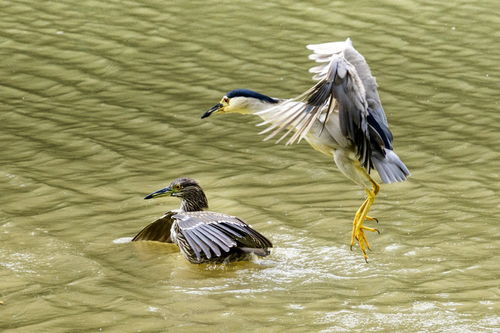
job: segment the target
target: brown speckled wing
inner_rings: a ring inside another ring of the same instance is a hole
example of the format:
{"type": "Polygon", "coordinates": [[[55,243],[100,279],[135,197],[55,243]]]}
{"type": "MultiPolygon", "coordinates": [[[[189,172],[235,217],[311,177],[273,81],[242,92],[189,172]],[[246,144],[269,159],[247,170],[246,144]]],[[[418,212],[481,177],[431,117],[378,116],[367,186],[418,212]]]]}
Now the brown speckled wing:
{"type": "Polygon", "coordinates": [[[171,231],[171,227],[174,220],[172,217],[175,213],[173,212],[167,212],[166,214],[153,222],[140,231],[131,241],[142,241],[140,240],[154,241],[172,243],[170,235],[171,231]]]}

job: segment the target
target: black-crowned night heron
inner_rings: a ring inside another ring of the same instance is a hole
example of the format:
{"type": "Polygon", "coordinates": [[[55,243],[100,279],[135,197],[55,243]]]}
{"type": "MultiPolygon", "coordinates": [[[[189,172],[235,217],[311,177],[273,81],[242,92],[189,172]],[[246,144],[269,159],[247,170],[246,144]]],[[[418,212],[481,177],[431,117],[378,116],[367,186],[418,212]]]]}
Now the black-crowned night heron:
{"type": "Polygon", "coordinates": [[[267,256],[272,245],[270,241],[239,218],[221,213],[203,211],[208,208],[207,199],[201,187],[195,180],[188,178],[179,178],[172,181],[169,186],[147,195],[144,199],[150,199],[165,196],[173,196],[181,199],[181,205],[179,209],[169,211],[162,217],[148,225],[135,236],[132,241],[146,240],[173,243],[177,244],[181,252],[187,260],[194,264],[207,263],[222,263],[249,259],[252,253],[258,256],[267,256]]]}
{"type": "Polygon", "coordinates": [[[381,186],[370,175],[371,168],[375,168],[384,183],[403,182],[410,174],[407,168],[393,150],[393,138],[378,94],[376,82],[364,58],[352,45],[348,38],[345,42],[336,42],[306,46],[314,52],[308,57],[320,64],[309,71],[315,74],[313,79],[318,81],[315,85],[297,98],[289,99],[274,98],[244,89],[234,90],[228,93],[201,117],[205,118],[216,113],[231,113],[256,114],[265,120],[260,125],[270,125],[263,133],[269,133],[265,141],[286,130],[277,142],[294,132],[286,144],[298,142],[304,139],[315,149],[333,158],[337,166],[343,174],[365,189],[367,197],[355,214],[351,236],[351,248],[357,240],[366,261],[366,251],[369,247],[364,231],[378,231],[377,229],[363,226],[365,220],[377,220],[367,215],[381,186]]]}

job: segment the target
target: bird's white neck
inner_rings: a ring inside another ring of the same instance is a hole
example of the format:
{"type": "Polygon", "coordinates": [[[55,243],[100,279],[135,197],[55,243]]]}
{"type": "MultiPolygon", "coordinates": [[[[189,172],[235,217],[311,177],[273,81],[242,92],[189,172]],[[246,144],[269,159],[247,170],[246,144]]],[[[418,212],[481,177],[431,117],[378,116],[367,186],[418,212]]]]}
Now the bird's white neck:
{"type": "Polygon", "coordinates": [[[254,114],[261,111],[271,108],[279,104],[262,101],[258,99],[252,98],[242,98],[238,97],[233,99],[231,102],[231,107],[229,112],[239,113],[244,114],[254,114]]]}
{"type": "Polygon", "coordinates": [[[287,106],[290,107],[294,107],[295,104],[300,104],[304,102],[291,101],[293,100],[277,99],[279,103],[270,103],[264,100],[254,98],[240,97],[236,97],[231,99],[230,105],[224,112],[231,113],[250,114],[254,114],[258,116],[264,120],[272,119],[275,114],[280,108],[283,103],[288,103],[287,106]],[[267,110],[270,112],[261,112],[267,110]]]}

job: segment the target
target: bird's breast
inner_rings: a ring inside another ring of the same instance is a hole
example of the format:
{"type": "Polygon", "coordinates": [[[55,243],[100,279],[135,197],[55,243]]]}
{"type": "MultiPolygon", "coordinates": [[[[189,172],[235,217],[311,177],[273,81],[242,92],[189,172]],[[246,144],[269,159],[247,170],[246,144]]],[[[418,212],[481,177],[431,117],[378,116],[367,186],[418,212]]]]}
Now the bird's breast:
{"type": "Polygon", "coordinates": [[[327,142],[323,142],[316,137],[311,135],[307,135],[305,138],[311,147],[320,152],[328,156],[333,156],[333,152],[335,151],[336,147],[327,142]]]}
{"type": "Polygon", "coordinates": [[[336,110],[326,118],[326,114],[324,114],[317,120],[315,122],[306,136],[306,141],[316,150],[331,157],[336,149],[349,147],[350,143],[349,140],[344,136],[342,134],[339,123],[339,116],[336,110]]]}
{"type": "Polygon", "coordinates": [[[178,245],[178,237],[177,239],[178,233],[178,228],[177,221],[175,221],[172,224],[170,232],[170,237],[173,243],[178,245]]]}

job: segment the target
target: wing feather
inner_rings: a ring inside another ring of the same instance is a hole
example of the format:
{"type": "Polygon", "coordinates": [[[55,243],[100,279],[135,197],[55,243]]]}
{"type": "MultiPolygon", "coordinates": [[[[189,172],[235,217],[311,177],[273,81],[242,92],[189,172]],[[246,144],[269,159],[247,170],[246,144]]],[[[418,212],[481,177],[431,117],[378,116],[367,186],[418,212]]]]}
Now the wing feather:
{"type": "Polygon", "coordinates": [[[257,231],[251,228],[251,227],[241,220],[240,220],[245,226],[246,233],[251,236],[251,240],[252,240],[251,244],[246,245],[249,247],[258,247],[265,248],[272,247],[272,244],[267,238],[257,231]]]}
{"type": "MultiPolygon", "coordinates": [[[[217,256],[221,255],[220,245],[215,241],[208,236],[202,225],[202,226],[199,227],[191,230],[204,244],[208,246],[211,251],[217,256]]],[[[211,253],[209,250],[209,255],[208,253],[207,258],[211,258],[211,253]]]]}
{"type": "Polygon", "coordinates": [[[239,235],[236,239],[238,246],[242,247],[257,248],[263,248],[272,247],[272,243],[264,236],[252,228],[242,220],[238,219],[238,222],[224,222],[218,225],[218,227],[221,227],[228,231],[239,235]]]}
{"type": "Polygon", "coordinates": [[[213,227],[204,227],[204,232],[205,232],[211,236],[211,238],[217,240],[217,242],[220,247],[223,251],[227,252],[231,249],[229,248],[236,246],[236,242],[235,242],[229,237],[215,228],[213,227]]]}
{"type": "Polygon", "coordinates": [[[279,138],[278,142],[284,139],[293,131],[296,131],[285,144],[300,142],[307,134],[324,113],[327,119],[330,113],[338,106],[341,132],[352,144],[359,160],[363,166],[369,170],[372,168],[372,152],[375,150],[383,155],[385,154],[384,148],[392,149],[392,137],[378,94],[376,80],[371,74],[369,67],[364,58],[352,45],[351,39],[345,41],[312,45],[306,47],[314,52],[308,58],[317,62],[309,71],[314,74],[313,79],[318,80],[316,84],[300,96],[283,102],[271,108],[258,112],[265,120],[259,126],[266,125],[270,126],[260,133],[269,135],[263,140],[271,139],[286,129],[286,133],[279,138]]]}
{"type": "MultiPolygon", "coordinates": [[[[185,251],[193,253],[196,257],[196,258],[199,262],[201,259],[202,248],[198,245],[197,240],[189,233],[182,232],[180,237],[184,237],[186,240],[189,246],[189,248],[180,246],[178,247],[182,250],[180,251],[185,251]]],[[[188,259],[191,256],[187,255],[188,259]]]]}
{"type": "Polygon", "coordinates": [[[244,252],[250,249],[257,254],[268,253],[267,247],[272,247],[271,242],[261,234],[254,230],[247,224],[238,218],[224,214],[204,211],[197,212],[181,212],[173,216],[180,234],[185,238],[190,248],[185,250],[194,254],[199,262],[202,255],[209,259],[216,257],[223,257],[223,253],[229,253],[232,248],[237,248],[244,252]]]}
{"type": "Polygon", "coordinates": [[[171,234],[171,227],[174,221],[172,217],[174,213],[172,212],[167,212],[166,214],[148,225],[139,232],[131,241],[156,241],[161,242],[172,243],[171,234]]]}
{"type": "Polygon", "coordinates": [[[194,249],[196,254],[197,253],[201,254],[201,251],[203,251],[203,252],[207,258],[211,258],[210,248],[209,247],[203,240],[199,238],[197,233],[196,233],[192,230],[183,230],[182,233],[183,234],[188,238],[188,237],[192,239],[196,246],[196,248],[201,249],[200,251],[194,249]]]}
{"type": "Polygon", "coordinates": [[[226,223],[219,223],[215,225],[215,227],[229,236],[232,236],[233,239],[235,239],[243,237],[243,235],[239,232],[226,223]]]}
{"type": "Polygon", "coordinates": [[[144,228],[134,237],[132,241],[149,240],[177,243],[184,256],[192,263],[199,263],[218,259],[223,260],[238,253],[254,253],[261,256],[269,254],[268,247],[272,247],[271,242],[243,221],[233,216],[213,212],[200,211],[196,212],[169,212],[144,228]]]}

